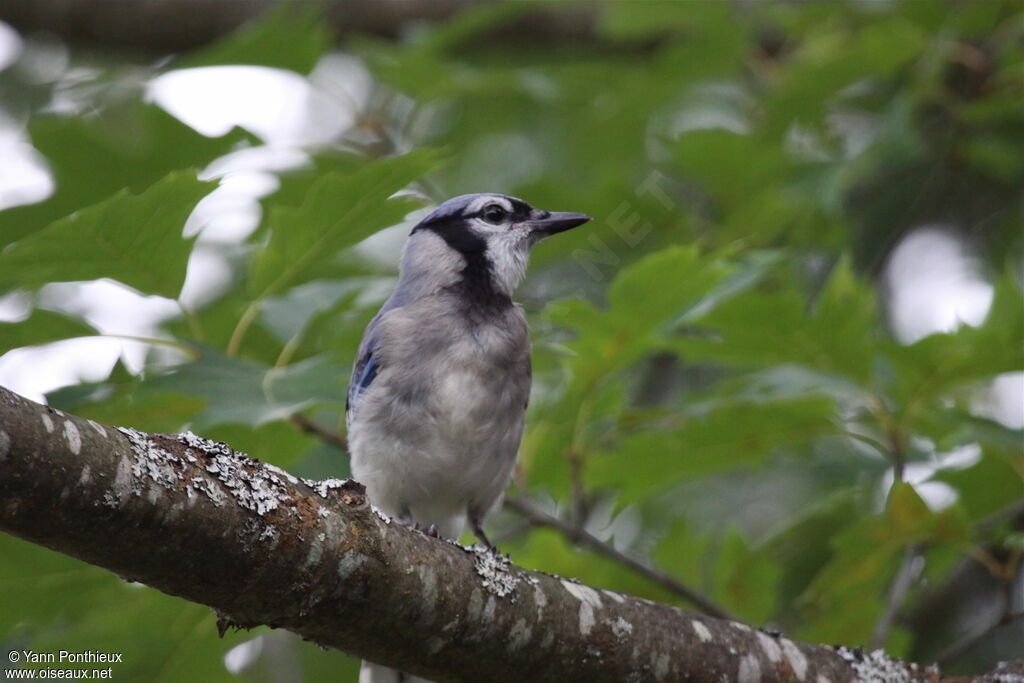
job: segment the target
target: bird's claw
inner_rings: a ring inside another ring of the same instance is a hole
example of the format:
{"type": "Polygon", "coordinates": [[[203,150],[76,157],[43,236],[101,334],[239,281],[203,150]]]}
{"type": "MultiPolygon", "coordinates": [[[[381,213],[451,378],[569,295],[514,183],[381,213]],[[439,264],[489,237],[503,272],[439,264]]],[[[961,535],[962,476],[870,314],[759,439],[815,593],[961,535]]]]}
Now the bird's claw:
{"type": "Polygon", "coordinates": [[[408,528],[412,529],[432,538],[441,538],[441,535],[436,524],[430,524],[426,526],[411,521],[407,519],[400,519],[399,522],[408,528]]]}

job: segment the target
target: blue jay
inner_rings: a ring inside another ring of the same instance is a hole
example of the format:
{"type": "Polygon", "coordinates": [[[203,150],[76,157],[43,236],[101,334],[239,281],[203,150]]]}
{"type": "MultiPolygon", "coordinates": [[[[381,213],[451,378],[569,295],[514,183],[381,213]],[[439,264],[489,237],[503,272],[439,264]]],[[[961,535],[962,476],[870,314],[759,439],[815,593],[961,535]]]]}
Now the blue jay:
{"type": "MultiPolygon", "coordinates": [[[[493,549],[482,528],[485,517],[497,505],[511,477],[520,443],[531,382],[530,345],[525,315],[510,297],[525,274],[530,248],[546,237],[578,226],[592,219],[581,213],[556,213],[535,209],[522,200],[499,194],[470,194],[447,200],[414,227],[403,250],[398,286],[364,332],[348,390],[347,419],[352,475],[366,487],[369,500],[385,513],[405,523],[435,529],[444,538],[457,539],[468,521],[480,541],[493,549]]],[[[364,662],[360,683],[421,680],[364,662]]]]}

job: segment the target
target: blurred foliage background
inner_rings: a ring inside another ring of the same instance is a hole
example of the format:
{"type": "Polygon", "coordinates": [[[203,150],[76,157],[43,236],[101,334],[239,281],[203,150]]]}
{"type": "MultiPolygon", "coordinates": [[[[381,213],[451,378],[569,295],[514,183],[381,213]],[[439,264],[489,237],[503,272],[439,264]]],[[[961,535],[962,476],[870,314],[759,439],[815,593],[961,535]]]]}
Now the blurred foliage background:
{"type": "MultiPolygon", "coordinates": [[[[513,497],[539,514],[504,510],[490,521],[491,533],[518,564],[685,607],[685,597],[616,559],[616,553],[665,572],[738,618],[810,641],[884,647],[894,655],[969,673],[1024,654],[1024,301],[1021,294],[1024,167],[1024,12],[1017,1],[848,3],[614,2],[580,4],[484,3],[436,24],[404,25],[397,40],[350,34],[337,42],[314,6],[283,5],[212,45],[164,57],[66,45],[49,34],[3,29],[10,51],[0,75],[0,164],[0,377],[8,387],[85,417],[150,431],[194,430],[307,477],[346,476],[347,454],[322,436],[344,430],[344,386],[361,332],[393,285],[403,237],[431,205],[465,191],[515,194],[544,209],[590,212],[596,221],[538,247],[520,295],[534,335],[535,384],[513,497]],[[537,11],[559,13],[568,33],[538,29],[537,11]],[[582,529],[607,551],[576,543],[582,529]]],[[[113,675],[131,680],[355,680],[356,661],[266,629],[217,637],[213,613],[7,536],[0,537],[0,647],[124,652],[113,675]]]]}

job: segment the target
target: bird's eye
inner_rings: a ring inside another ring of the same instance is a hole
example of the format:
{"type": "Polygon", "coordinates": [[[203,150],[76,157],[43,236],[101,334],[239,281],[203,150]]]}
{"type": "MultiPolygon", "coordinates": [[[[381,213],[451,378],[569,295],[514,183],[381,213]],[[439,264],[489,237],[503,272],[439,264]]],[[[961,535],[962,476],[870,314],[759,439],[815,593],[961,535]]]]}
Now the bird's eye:
{"type": "Polygon", "coordinates": [[[492,203],[483,209],[482,216],[485,220],[493,224],[499,224],[506,218],[507,212],[500,206],[492,203]]]}

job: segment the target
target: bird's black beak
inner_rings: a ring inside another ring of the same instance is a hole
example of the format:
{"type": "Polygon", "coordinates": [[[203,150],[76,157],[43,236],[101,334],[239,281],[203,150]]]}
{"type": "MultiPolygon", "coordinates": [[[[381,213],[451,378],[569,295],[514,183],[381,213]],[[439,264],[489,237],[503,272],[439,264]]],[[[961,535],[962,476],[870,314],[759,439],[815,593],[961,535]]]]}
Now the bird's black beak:
{"type": "Polygon", "coordinates": [[[525,222],[531,234],[539,238],[545,237],[574,228],[591,220],[591,216],[582,213],[564,212],[553,212],[543,218],[531,219],[525,222]]]}

